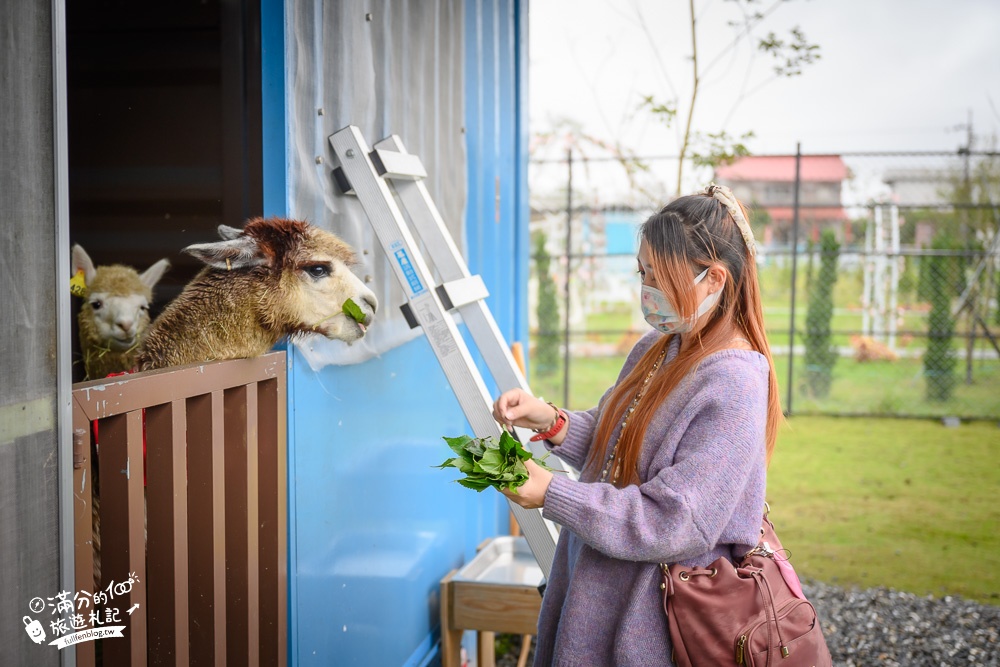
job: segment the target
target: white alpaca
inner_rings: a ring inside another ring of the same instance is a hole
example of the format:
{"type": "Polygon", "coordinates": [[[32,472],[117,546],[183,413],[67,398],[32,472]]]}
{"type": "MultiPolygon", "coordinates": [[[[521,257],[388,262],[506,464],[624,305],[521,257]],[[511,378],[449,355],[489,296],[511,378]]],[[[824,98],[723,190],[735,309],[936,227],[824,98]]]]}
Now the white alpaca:
{"type": "Polygon", "coordinates": [[[170,265],[167,259],[161,259],[141,274],[133,268],[119,264],[95,267],[90,257],[79,244],[72,247],[73,273],[82,272],[85,283],[84,302],[78,315],[81,349],[87,379],[100,379],[109,374],[133,370],[136,366],[136,358],[139,346],[148,328],[150,321],[148,309],[152,299],[152,289],[170,265]]]}

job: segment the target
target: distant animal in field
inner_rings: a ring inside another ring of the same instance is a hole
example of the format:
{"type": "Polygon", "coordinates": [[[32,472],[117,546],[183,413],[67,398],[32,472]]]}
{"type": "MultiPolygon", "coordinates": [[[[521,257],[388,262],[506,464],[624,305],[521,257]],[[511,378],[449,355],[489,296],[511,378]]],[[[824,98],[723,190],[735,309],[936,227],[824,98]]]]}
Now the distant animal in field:
{"type": "Polygon", "coordinates": [[[349,268],[358,261],[353,249],[340,238],[305,222],[279,218],[253,218],[241,229],[219,225],[220,241],[192,245],[182,250],[208,265],[190,281],[179,296],[167,306],[150,328],[138,356],[139,371],[200,362],[255,357],[266,353],[283,338],[312,333],[351,343],[363,338],[377,311],[377,297],[349,268]],[[353,308],[344,304],[351,299],[353,308]]]}
{"type": "Polygon", "coordinates": [[[139,346],[150,324],[149,307],[153,298],[152,289],[171,265],[167,259],[161,259],[140,274],[135,268],[119,264],[96,267],[82,246],[77,244],[72,247],[73,274],[82,272],[85,285],[82,293],[83,303],[78,316],[80,344],[86,379],[100,379],[110,374],[129,371],[135,368],[139,346]]]}
{"type": "Polygon", "coordinates": [[[896,361],[898,357],[897,353],[887,345],[881,342],[869,337],[855,335],[850,338],[851,345],[854,349],[855,355],[855,360],[859,362],[880,361],[896,361]]]}

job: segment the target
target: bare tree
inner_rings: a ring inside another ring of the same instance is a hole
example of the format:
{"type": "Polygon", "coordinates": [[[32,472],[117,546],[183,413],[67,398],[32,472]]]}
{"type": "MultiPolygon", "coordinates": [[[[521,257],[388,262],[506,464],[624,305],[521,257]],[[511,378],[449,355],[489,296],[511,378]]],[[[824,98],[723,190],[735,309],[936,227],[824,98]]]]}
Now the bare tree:
{"type": "MultiPolygon", "coordinates": [[[[734,38],[705,64],[701,61],[698,40],[698,15],[695,0],[688,0],[688,10],[691,38],[690,68],[692,85],[686,108],[682,110],[678,96],[675,92],[672,99],[663,100],[653,95],[644,95],[639,106],[667,127],[671,127],[682,111],[685,118],[680,138],[680,149],[676,183],[676,194],[680,196],[685,160],[690,157],[696,165],[714,166],[729,162],[740,156],[750,154],[744,142],[754,137],[752,131],[733,137],[723,128],[716,132],[700,132],[694,129],[695,112],[703,79],[739,47],[746,42],[755,43],[755,50],[770,55],[774,61],[770,76],[751,84],[752,63],[747,67],[743,83],[725,122],[745,99],[776,79],[801,75],[805,66],[815,62],[820,58],[819,46],[809,43],[801,29],[797,26],[791,29],[787,37],[782,38],[772,31],[762,38],[756,34],[775,11],[790,0],[773,0],[769,6],[762,8],[763,0],[729,0],[740,11],[740,18],[729,23],[735,31],[734,38]]],[[[660,51],[660,46],[650,29],[637,0],[633,0],[632,6],[638,22],[655,54],[654,60],[667,80],[671,81],[666,63],[660,51]]]]}

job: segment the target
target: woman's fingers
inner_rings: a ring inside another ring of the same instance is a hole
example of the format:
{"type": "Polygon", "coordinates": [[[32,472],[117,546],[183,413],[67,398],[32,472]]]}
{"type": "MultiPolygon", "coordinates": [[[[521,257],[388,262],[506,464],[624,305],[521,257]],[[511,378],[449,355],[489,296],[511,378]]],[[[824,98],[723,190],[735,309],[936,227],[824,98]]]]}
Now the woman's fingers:
{"type": "Polygon", "coordinates": [[[516,420],[522,416],[524,411],[523,402],[523,395],[526,393],[519,389],[514,389],[503,393],[494,403],[493,416],[496,421],[501,424],[513,425],[516,420]]]}

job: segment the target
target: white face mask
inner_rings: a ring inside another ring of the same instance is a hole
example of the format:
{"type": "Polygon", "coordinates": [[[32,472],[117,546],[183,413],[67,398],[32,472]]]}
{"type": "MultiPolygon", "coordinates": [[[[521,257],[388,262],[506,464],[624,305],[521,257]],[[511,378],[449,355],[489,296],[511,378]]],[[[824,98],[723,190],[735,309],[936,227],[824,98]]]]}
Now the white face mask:
{"type": "MultiPolygon", "coordinates": [[[[699,306],[695,315],[685,321],[677,313],[664,294],[660,290],[643,284],[641,291],[641,307],[646,321],[655,328],[665,333],[672,334],[682,333],[690,331],[698,319],[716,305],[721,295],[721,290],[706,296],[699,306]]],[[[696,286],[707,274],[707,268],[693,280],[696,286]]]]}

